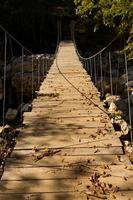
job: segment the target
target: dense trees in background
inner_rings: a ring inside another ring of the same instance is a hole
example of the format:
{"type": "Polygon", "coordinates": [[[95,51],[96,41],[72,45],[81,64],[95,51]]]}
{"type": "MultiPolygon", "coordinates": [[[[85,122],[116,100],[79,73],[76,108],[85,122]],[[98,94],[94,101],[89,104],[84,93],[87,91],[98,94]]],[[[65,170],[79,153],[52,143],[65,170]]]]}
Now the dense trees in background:
{"type": "Polygon", "coordinates": [[[30,49],[33,51],[37,52],[41,52],[50,51],[54,49],[56,44],[57,38],[57,19],[63,16],[66,16],[73,13],[74,7],[74,2],[70,0],[65,1],[63,0],[8,0],[1,0],[0,3],[0,24],[1,24],[11,33],[19,40],[30,49]]]}
{"type": "Polygon", "coordinates": [[[76,7],[76,14],[81,18],[83,22],[87,25],[89,24],[93,29],[93,32],[97,32],[100,30],[107,29],[111,31],[109,32],[116,35],[119,34],[120,36],[124,36],[125,40],[125,44],[124,45],[125,49],[129,55],[129,57],[133,57],[133,52],[132,54],[133,48],[133,1],[131,0],[74,0],[76,7]]]}
{"type": "MultiPolygon", "coordinates": [[[[132,57],[133,43],[133,4],[132,0],[66,0],[11,0],[0,0],[0,23],[19,40],[30,49],[34,52],[49,52],[53,51],[56,45],[57,37],[57,20],[62,19],[69,17],[73,17],[76,13],[77,16],[76,21],[76,37],[82,50],[90,49],[93,51],[99,49],[106,44],[118,34],[120,34],[119,39],[115,44],[116,48],[122,48],[126,49],[130,57],[132,57]]],[[[67,25],[67,21],[64,21],[62,28],[63,34],[69,27],[67,25]]]]}

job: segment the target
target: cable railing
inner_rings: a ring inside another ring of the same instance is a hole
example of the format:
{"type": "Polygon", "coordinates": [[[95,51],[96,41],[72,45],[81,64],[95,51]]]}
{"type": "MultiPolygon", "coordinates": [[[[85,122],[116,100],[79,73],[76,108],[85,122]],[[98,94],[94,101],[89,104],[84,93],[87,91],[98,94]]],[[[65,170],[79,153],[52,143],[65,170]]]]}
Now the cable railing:
{"type": "Polygon", "coordinates": [[[38,91],[41,83],[46,76],[49,69],[52,63],[54,58],[47,54],[41,54],[35,55],[23,45],[15,38],[0,25],[0,107],[1,107],[0,111],[1,125],[4,126],[9,122],[14,121],[19,115],[21,119],[24,111],[24,105],[28,102],[32,101],[35,95],[36,91],[38,91]]]}
{"type": "MultiPolygon", "coordinates": [[[[133,103],[133,93],[131,88],[131,84],[133,86],[130,81],[133,81],[132,71],[130,65],[131,60],[128,60],[126,53],[119,53],[111,52],[109,49],[110,45],[120,36],[118,35],[106,46],[100,50],[100,51],[93,55],[88,57],[84,57],[80,55],[79,51],[78,51],[75,39],[74,26],[73,27],[73,40],[76,51],[79,58],[88,74],[90,75],[92,80],[101,93],[102,100],[107,94],[110,94],[111,96],[116,95],[120,95],[121,97],[121,92],[125,94],[122,94],[122,98],[125,98],[126,103],[127,102],[128,120],[130,136],[130,138],[132,146],[133,146],[133,138],[132,121],[133,113],[132,115],[131,103],[133,103]],[[122,86],[122,83],[120,88],[120,81],[124,82],[122,86]]],[[[133,59],[132,62],[133,64],[133,59]]]]}

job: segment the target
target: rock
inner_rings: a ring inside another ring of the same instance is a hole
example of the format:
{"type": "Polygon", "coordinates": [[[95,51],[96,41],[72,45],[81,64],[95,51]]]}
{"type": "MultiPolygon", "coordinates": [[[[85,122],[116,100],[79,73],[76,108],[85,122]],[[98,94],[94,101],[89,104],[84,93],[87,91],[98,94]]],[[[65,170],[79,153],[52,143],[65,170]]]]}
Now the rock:
{"type": "Polygon", "coordinates": [[[125,149],[126,152],[130,154],[133,154],[133,147],[131,146],[127,146],[125,149]]]}
{"type": "Polygon", "coordinates": [[[13,131],[13,128],[9,125],[7,125],[3,127],[1,133],[1,137],[4,138],[5,138],[8,133],[13,131]]]}
{"type": "Polygon", "coordinates": [[[115,113],[117,111],[117,107],[114,102],[111,102],[111,103],[108,110],[110,114],[111,113],[115,113]]]}
{"type": "Polygon", "coordinates": [[[125,111],[128,109],[127,104],[127,99],[119,98],[121,99],[119,99],[115,101],[115,105],[117,106],[118,110],[125,111]]]}
{"type": "MultiPolygon", "coordinates": [[[[39,73],[44,74],[42,73],[46,74],[46,63],[48,68],[52,63],[52,58],[51,60],[50,55],[47,55],[47,56],[43,54],[38,54],[33,56],[33,66],[32,63],[32,56],[24,56],[23,65],[23,69],[24,73],[31,73],[35,71],[39,71],[39,73]],[[46,61],[47,59],[47,63],[46,61]]],[[[18,73],[22,71],[22,57],[20,57],[15,59],[14,59],[11,65],[12,65],[12,74],[14,74],[18,73]]]]}
{"type": "Polygon", "coordinates": [[[116,102],[116,101],[120,100],[120,96],[112,95],[108,96],[110,95],[106,96],[105,102],[106,101],[108,103],[109,107],[112,102],[116,102]]]}
{"type": "Polygon", "coordinates": [[[16,109],[8,108],[8,110],[5,117],[6,119],[6,120],[10,121],[14,121],[16,119],[18,112],[16,109]]]}
{"type": "Polygon", "coordinates": [[[16,137],[16,132],[10,125],[6,125],[3,129],[2,134],[2,138],[6,139],[8,141],[12,141],[10,140],[14,139],[15,135],[16,137]]]}
{"type": "Polygon", "coordinates": [[[132,105],[133,103],[133,90],[130,94],[130,101],[132,105]]]}
{"type": "MultiPolygon", "coordinates": [[[[133,80],[132,80],[128,82],[128,87],[133,87],[133,80]]],[[[125,84],[126,86],[127,88],[127,83],[125,84]]]]}
{"type": "Polygon", "coordinates": [[[120,127],[122,135],[127,135],[129,131],[129,127],[126,121],[124,119],[123,120],[121,116],[115,116],[115,118],[113,118],[112,117],[111,122],[116,124],[120,127]]]}
{"type": "MultiPolygon", "coordinates": [[[[33,92],[37,91],[39,89],[41,81],[43,80],[43,77],[39,77],[37,72],[32,73],[34,74],[30,73],[24,73],[23,78],[23,90],[24,96],[29,97],[31,97],[32,93],[32,80],[33,82],[33,92]],[[32,76],[33,74],[33,78],[32,76]]],[[[21,93],[22,87],[21,88],[22,74],[20,73],[16,73],[13,77],[11,82],[12,86],[12,87],[16,88],[16,91],[21,93]]]]}
{"type": "MultiPolygon", "coordinates": [[[[127,80],[127,75],[125,74],[124,74],[120,77],[119,81],[120,85],[122,85],[126,84],[127,80]]],[[[133,69],[132,71],[128,71],[128,76],[128,80],[131,81],[133,80],[133,69]]]]}
{"type": "Polygon", "coordinates": [[[124,145],[127,146],[131,145],[130,144],[130,142],[128,141],[124,141],[124,145]]]}
{"type": "Polygon", "coordinates": [[[4,145],[4,139],[0,137],[0,149],[1,147],[2,146],[4,145]]]}
{"type": "Polygon", "coordinates": [[[129,131],[129,127],[126,121],[122,119],[120,122],[121,131],[122,131],[124,135],[127,135],[129,131]]]}
{"type": "Polygon", "coordinates": [[[30,112],[32,109],[32,105],[28,103],[26,104],[21,104],[19,109],[21,113],[22,111],[22,113],[25,112],[30,112]]]}
{"type": "MultiPolygon", "coordinates": [[[[19,58],[15,58],[12,63],[11,66],[12,64],[12,73],[14,74],[20,72],[21,72],[22,66],[22,57],[17,57],[19,58]]],[[[23,71],[26,72],[32,72],[32,60],[32,56],[24,56],[24,58],[23,63],[24,63],[23,67],[23,71]]],[[[34,60],[34,71],[37,67],[37,63],[38,65],[36,57],[33,58],[34,60]]]]}

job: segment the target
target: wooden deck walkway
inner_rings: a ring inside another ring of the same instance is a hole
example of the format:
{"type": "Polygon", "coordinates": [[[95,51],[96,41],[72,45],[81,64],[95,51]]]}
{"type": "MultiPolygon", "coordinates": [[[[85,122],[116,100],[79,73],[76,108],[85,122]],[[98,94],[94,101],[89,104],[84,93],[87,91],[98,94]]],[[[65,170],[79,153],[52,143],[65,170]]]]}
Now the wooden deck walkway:
{"type": "MultiPolygon", "coordinates": [[[[91,103],[69,83],[64,78],[59,72],[55,60],[46,78],[41,86],[37,97],[33,102],[33,107],[32,112],[24,113],[24,125],[18,138],[16,146],[10,158],[7,159],[5,170],[0,185],[0,200],[85,200],[108,199],[129,200],[133,199],[133,173],[132,166],[126,157],[123,153],[122,146],[117,133],[115,132],[108,116],[91,103]]],[[[65,43],[61,42],[57,58],[59,67],[62,72],[72,84],[103,108],[102,102],[100,102],[99,93],[93,84],[90,77],[83,68],[76,54],[73,43],[65,43]]]]}

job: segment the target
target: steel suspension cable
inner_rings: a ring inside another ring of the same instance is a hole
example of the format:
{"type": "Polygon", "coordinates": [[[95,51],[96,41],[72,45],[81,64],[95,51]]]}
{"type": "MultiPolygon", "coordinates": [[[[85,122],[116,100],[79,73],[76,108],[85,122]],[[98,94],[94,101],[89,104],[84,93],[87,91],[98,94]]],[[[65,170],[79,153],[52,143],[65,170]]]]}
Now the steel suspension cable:
{"type": "Polygon", "coordinates": [[[128,68],[127,59],[126,52],[124,56],[125,56],[125,64],[126,76],[127,88],[128,102],[128,111],[129,119],[130,131],[129,129],[130,133],[131,144],[133,147],[133,135],[132,124],[131,109],[130,95],[129,90],[129,86],[128,81],[129,83],[128,72],[128,68]]]}
{"type": "Polygon", "coordinates": [[[97,79],[96,68],[96,57],[94,57],[94,79],[95,85],[97,83],[97,79]]]}
{"type": "Polygon", "coordinates": [[[30,51],[23,45],[15,38],[14,39],[14,35],[13,37],[1,24],[0,27],[4,32],[6,32],[7,35],[11,38],[20,46],[25,49],[25,50],[31,54],[33,53],[30,51]]]}
{"type": "Polygon", "coordinates": [[[102,56],[100,52],[100,66],[101,80],[101,86],[102,98],[104,94],[103,78],[103,69],[102,56]]]}
{"type": "Polygon", "coordinates": [[[3,128],[5,125],[5,113],[6,99],[6,78],[7,64],[7,34],[5,31],[5,37],[4,35],[5,39],[4,52],[4,81],[3,96],[3,128]]]}
{"type": "MultiPolygon", "coordinates": [[[[90,101],[93,105],[106,114],[109,115],[109,113],[107,112],[97,104],[90,98],[85,94],[78,89],[68,78],[64,75],[60,69],[59,65],[58,64],[58,57],[57,59],[59,52],[58,50],[58,52],[55,59],[56,65],[57,68],[62,77],[69,83],[72,87],[84,97],[86,98],[86,100],[90,101]]],[[[61,47],[60,48],[61,50],[61,47]]]]}
{"type": "Polygon", "coordinates": [[[31,90],[32,94],[32,99],[33,101],[34,89],[34,76],[33,78],[34,74],[33,75],[34,71],[34,55],[32,55],[32,79],[31,77],[32,85],[32,92],[31,90]]]}
{"type": "Polygon", "coordinates": [[[117,72],[117,76],[116,83],[115,93],[117,96],[118,90],[118,86],[119,74],[120,62],[120,58],[118,57],[117,72]]]}
{"type": "Polygon", "coordinates": [[[112,75],[112,68],[111,57],[111,53],[109,51],[109,61],[110,75],[110,81],[111,91],[111,95],[113,95],[113,88],[112,75]]]}
{"type": "Polygon", "coordinates": [[[23,106],[22,105],[23,105],[24,97],[24,84],[23,86],[24,82],[24,49],[22,46],[22,55],[21,66],[21,116],[22,118],[23,109],[22,111],[23,106]]]}

